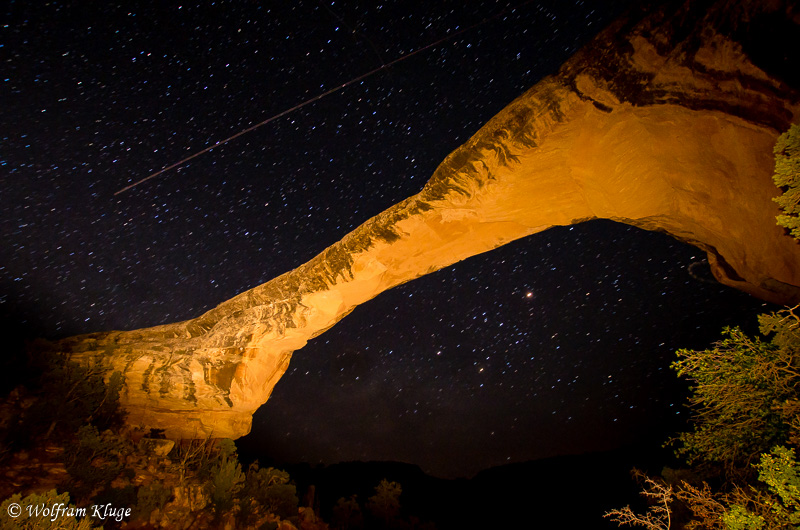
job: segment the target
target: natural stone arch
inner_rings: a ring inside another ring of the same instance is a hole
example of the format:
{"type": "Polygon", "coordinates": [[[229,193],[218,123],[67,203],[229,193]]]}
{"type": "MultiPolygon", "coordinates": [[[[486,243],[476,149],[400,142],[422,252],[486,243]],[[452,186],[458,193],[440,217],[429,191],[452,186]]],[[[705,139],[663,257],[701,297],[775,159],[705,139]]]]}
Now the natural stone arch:
{"type": "Polygon", "coordinates": [[[795,89],[754,65],[731,34],[743,35],[746,23],[764,15],[761,5],[691,2],[620,19],[559,69],[512,103],[444,160],[421,192],[375,216],[304,265],[237,296],[193,320],[134,331],[97,333],[64,339],[54,346],[80,360],[99,359],[127,376],[121,400],[132,424],[164,429],[169,437],[237,437],[249,433],[252,414],[265,401],[288,366],[292,353],[335,324],[358,305],[395,286],[509,242],[557,226],[604,218],[666,233],[706,251],[715,277],[722,282],[770,302],[794,303],[800,300],[800,246],[775,224],[772,147],[778,135],[798,117],[800,97],[795,89]]]}

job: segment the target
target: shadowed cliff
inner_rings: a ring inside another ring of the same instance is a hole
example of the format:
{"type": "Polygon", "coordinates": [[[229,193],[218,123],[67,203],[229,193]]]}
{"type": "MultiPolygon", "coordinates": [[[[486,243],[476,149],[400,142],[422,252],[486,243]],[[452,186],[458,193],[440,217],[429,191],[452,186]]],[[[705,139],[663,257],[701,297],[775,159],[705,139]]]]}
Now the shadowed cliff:
{"type": "Polygon", "coordinates": [[[97,360],[125,374],[126,384],[121,400],[132,424],[164,429],[169,437],[238,437],[250,431],[252,413],[265,401],[288,366],[292,353],[339,321],[360,304],[393,287],[472,256],[551,227],[604,218],[667,233],[706,252],[717,280],[767,301],[786,304],[800,302],[800,245],[775,224],[772,148],[778,135],[799,119],[800,102],[790,35],[796,35],[800,18],[794,6],[779,2],[668,2],[657,8],[641,8],[614,23],[560,69],[519,97],[443,161],[422,191],[372,218],[302,266],[239,295],[193,320],[135,331],[95,333],[61,340],[54,346],[82,361],[97,360]]]}

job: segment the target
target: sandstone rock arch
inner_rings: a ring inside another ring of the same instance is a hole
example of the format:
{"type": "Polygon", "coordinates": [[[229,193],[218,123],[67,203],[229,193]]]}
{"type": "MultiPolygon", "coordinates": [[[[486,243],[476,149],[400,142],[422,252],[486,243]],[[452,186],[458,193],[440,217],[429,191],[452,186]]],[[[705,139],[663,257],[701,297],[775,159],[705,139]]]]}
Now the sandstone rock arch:
{"type": "Polygon", "coordinates": [[[747,53],[749,29],[767,17],[778,16],[796,30],[798,19],[793,7],[784,3],[689,2],[631,14],[612,25],[560,69],[514,101],[443,161],[422,191],[369,220],[304,265],[237,296],[193,320],[139,330],[97,333],[64,339],[54,346],[80,360],[98,359],[127,376],[122,400],[131,423],[164,429],[169,437],[238,437],[249,432],[252,413],[265,402],[288,365],[292,353],[335,324],[358,305],[395,286],[506,243],[557,226],[604,218],[666,233],[705,250],[717,280],[777,304],[800,302],[800,245],[775,224],[776,207],[770,199],[779,193],[772,183],[772,148],[778,135],[799,117],[800,96],[778,69],[764,70],[747,53]]]}

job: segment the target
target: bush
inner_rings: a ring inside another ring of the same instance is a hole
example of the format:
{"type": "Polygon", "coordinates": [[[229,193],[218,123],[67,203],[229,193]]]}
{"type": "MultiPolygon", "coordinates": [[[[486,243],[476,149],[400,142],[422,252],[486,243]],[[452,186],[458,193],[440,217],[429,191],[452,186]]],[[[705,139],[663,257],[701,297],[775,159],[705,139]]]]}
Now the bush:
{"type": "Polygon", "coordinates": [[[381,521],[384,525],[388,526],[398,519],[400,512],[400,502],[399,498],[402,493],[402,488],[400,484],[383,479],[375,489],[375,495],[369,498],[367,504],[367,508],[373,517],[381,521]]]}
{"type": "Polygon", "coordinates": [[[761,455],[760,462],[754,466],[759,472],[758,483],[744,488],[735,485],[729,492],[714,492],[705,484],[700,488],[683,483],[677,497],[688,504],[696,518],[686,525],[687,530],[701,529],[740,530],[796,530],[800,521],[800,468],[797,464],[793,450],[778,445],[770,453],[761,455]]]}
{"type": "Polygon", "coordinates": [[[59,432],[73,434],[83,423],[92,423],[102,430],[119,427],[123,419],[123,415],[119,408],[119,393],[124,383],[124,376],[119,372],[112,373],[106,383],[107,367],[98,361],[85,365],[71,361],[68,356],[46,350],[32,353],[35,363],[42,368],[40,397],[27,415],[29,419],[43,427],[42,422],[48,421],[47,430],[42,433],[46,438],[59,432]]]}
{"type": "MultiPolygon", "coordinates": [[[[700,484],[677,480],[670,481],[675,487],[668,490],[653,479],[645,478],[649,488],[643,493],[650,496],[656,487],[661,493],[660,506],[641,516],[626,508],[605,514],[621,524],[634,524],[651,528],[670,528],[673,497],[692,512],[692,519],[682,526],[688,530],[795,530],[800,527],[800,469],[790,444],[798,445],[800,438],[800,320],[795,312],[798,307],[759,317],[760,330],[766,339],[749,337],[737,328],[726,329],[722,340],[711,349],[702,351],[680,350],[673,368],[692,383],[690,402],[693,412],[694,430],[680,434],[677,439],[682,445],[675,451],[718,486],[715,492],[705,481],[700,484]]],[[[689,480],[696,473],[684,473],[684,479],[689,480]]]]}
{"type": "Polygon", "coordinates": [[[111,481],[119,475],[122,469],[119,457],[127,452],[125,444],[120,437],[109,430],[99,433],[96,427],[92,425],[85,425],[78,430],[77,439],[66,446],[65,451],[66,458],[65,467],[68,473],[73,480],[72,488],[78,500],[88,499],[92,493],[98,489],[108,488],[111,481]]]}
{"type": "Polygon", "coordinates": [[[800,126],[792,125],[789,130],[780,136],[774,148],[775,162],[775,173],[772,178],[775,184],[785,192],[773,200],[778,203],[784,213],[777,217],[777,224],[788,229],[793,237],[800,239],[800,126]]]}
{"type": "Polygon", "coordinates": [[[180,480],[182,487],[186,487],[186,480],[189,475],[193,474],[203,481],[211,478],[214,471],[214,467],[216,463],[215,458],[218,454],[218,449],[213,439],[209,438],[203,439],[183,440],[175,445],[170,455],[171,459],[178,462],[180,476],[180,480]]]}
{"type": "Polygon", "coordinates": [[[132,514],[133,518],[147,521],[154,510],[161,510],[173,494],[170,489],[160,484],[154,484],[144,485],[138,488],[136,495],[136,504],[132,514]]]}
{"type": "Polygon", "coordinates": [[[800,468],[796,460],[794,450],[778,445],[768,454],[763,454],[759,463],[755,466],[759,472],[758,480],[766,485],[766,491],[759,491],[754,488],[746,494],[723,515],[722,519],[731,530],[758,530],[765,527],[772,529],[796,529],[800,523],[800,468]]]}
{"type": "MultiPolygon", "coordinates": [[[[135,506],[137,497],[135,487],[130,484],[120,488],[113,488],[108,486],[91,500],[91,505],[104,506],[110,504],[112,507],[124,510],[135,506]]],[[[97,523],[103,525],[103,529],[118,528],[121,526],[122,521],[116,520],[116,517],[108,517],[103,520],[97,520],[97,523]]],[[[90,517],[93,514],[89,513],[90,517]]]]}
{"type": "Polygon", "coordinates": [[[40,374],[35,383],[29,383],[20,390],[24,399],[34,398],[29,407],[19,409],[15,417],[0,436],[4,445],[12,450],[28,447],[38,438],[48,439],[53,437],[70,438],[83,424],[90,423],[102,430],[120,427],[125,416],[119,406],[119,393],[124,384],[124,376],[119,372],[114,372],[105,380],[109,369],[99,361],[84,365],[71,361],[68,356],[52,351],[47,343],[37,342],[29,347],[29,363],[32,371],[40,374]]]}
{"type": "Polygon", "coordinates": [[[216,514],[219,515],[231,509],[238,494],[242,489],[245,477],[237,458],[235,444],[231,439],[220,439],[219,444],[219,459],[214,468],[210,484],[210,495],[216,514]]]}
{"type": "Polygon", "coordinates": [[[18,493],[5,500],[0,506],[0,530],[49,530],[55,528],[62,530],[90,530],[97,527],[92,526],[91,520],[87,517],[78,518],[78,511],[74,505],[69,504],[70,497],[68,492],[60,494],[54,489],[40,495],[33,494],[23,498],[18,493]],[[55,506],[59,513],[55,513],[55,506]],[[18,513],[18,517],[11,517],[18,513]],[[17,506],[19,511],[14,512],[17,506]]]}
{"type": "Polygon", "coordinates": [[[348,500],[343,497],[338,499],[337,504],[333,507],[332,518],[333,527],[339,530],[354,529],[358,529],[363,528],[363,515],[359,506],[356,495],[352,495],[348,500]]]}
{"type": "Polygon", "coordinates": [[[725,339],[717,343],[713,349],[703,351],[679,350],[678,359],[671,367],[692,383],[690,402],[693,412],[694,430],[679,434],[680,446],[676,453],[687,458],[688,463],[703,462],[720,463],[729,470],[736,468],[746,468],[761,453],[778,444],[787,443],[793,431],[792,425],[797,423],[796,413],[800,387],[800,320],[789,310],[759,317],[763,335],[773,334],[773,339],[769,342],[749,337],[738,328],[725,328],[725,339]]]}
{"type": "Polygon", "coordinates": [[[644,488],[641,493],[648,501],[649,508],[645,514],[637,514],[628,506],[621,509],[615,509],[605,513],[604,517],[608,518],[620,525],[640,526],[652,530],[670,530],[672,521],[672,514],[671,507],[674,497],[673,488],[661,481],[653,479],[634,469],[633,476],[644,483],[644,488]]]}
{"type": "Polygon", "coordinates": [[[254,462],[248,469],[246,477],[244,490],[247,497],[254,499],[258,504],[279,517],[283,519],[296,515],[299,503],[295,485],[291,483],[290,476],[284,471],[273,468],[259,468],[258,463],[254,462]]]}

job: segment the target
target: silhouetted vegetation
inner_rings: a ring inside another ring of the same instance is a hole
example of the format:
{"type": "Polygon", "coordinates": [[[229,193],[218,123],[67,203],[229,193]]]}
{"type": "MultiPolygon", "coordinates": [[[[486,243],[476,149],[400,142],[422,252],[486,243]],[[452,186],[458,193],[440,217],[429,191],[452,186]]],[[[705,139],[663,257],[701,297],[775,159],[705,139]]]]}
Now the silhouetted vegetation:
{"type": "Polygon", "coordinates": [[[339,498],[336,505],[333,509],[333,515],[332,524],[335,529],[360,529],[364,527],[364,518],[356,495],[352,495],[351,497],[346,499],[343,497],[339,498]]]}
{"type": "Polygon", "coordinates": [[[397,482],[393,482],[383,479],[375,489],[375,494],[368,499],[367,508],[374,519],[379,522],[381,526],[388,528],[398,525],[397,521],[400,513],[400,496],[402,492],[402,487],[397,482]]]}

